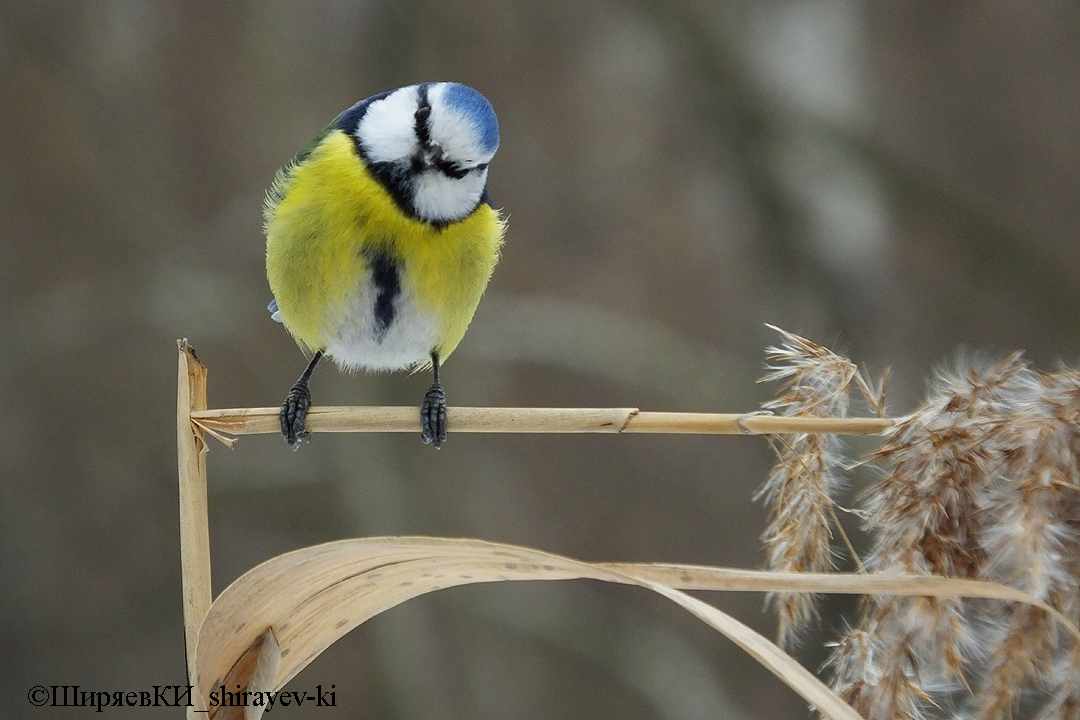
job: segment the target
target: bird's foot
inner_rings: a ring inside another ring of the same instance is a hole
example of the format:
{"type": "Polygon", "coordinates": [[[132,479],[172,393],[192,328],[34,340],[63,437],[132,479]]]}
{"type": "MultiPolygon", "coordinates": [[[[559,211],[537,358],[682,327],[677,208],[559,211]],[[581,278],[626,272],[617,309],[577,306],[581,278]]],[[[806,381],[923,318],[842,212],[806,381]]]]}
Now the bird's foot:
{"type": "Polygon", "coordinates": [[[280,409],[279,415],[282,434],[294,452],[299,448],[301,441],[310,437],[310,432],[304,429],[307,412],[311,405],[311,394],[306,382],[297,382],[292,388],[280,409]]]}
{"type": "Polygon", "coordinates": [[[422,439],[425,444],[433,444],[436,449],[440,449],[447,436],[447,407],[445,393],[441,384],[436,382],[428,391],[425,396],[420,410],[422,434],[422,439]]]}

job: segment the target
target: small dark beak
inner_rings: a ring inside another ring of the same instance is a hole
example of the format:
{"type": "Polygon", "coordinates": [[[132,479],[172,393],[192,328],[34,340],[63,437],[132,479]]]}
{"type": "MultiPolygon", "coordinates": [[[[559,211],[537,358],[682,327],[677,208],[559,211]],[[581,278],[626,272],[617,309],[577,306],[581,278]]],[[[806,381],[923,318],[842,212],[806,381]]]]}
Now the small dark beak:
{"type": "Polygon", "coordinates": [[[428,170],[436,169],[443,160],[442,147],[434,143],[422,149],[418,158],[423,169],[428,170]]]}

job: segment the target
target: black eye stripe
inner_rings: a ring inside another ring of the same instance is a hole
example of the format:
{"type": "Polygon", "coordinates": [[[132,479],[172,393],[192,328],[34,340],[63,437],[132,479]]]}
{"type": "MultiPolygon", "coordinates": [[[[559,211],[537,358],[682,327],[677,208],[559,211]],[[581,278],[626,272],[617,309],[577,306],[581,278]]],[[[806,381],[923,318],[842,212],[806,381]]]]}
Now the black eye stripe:
{"type": "Polygon", "coordinates": [[[472,171],[482,171],[488,167],[488,163],[481,163],[472,167],[461,167],[454,163],[439,157],[435,164],[439,171],[448,176],[455,179],[461,179],[465,177],[472,171]]]}
{"type": "Polygon", "coordinates": [[[436,162],[436,167],[444,174],[455,179],[463,179],[468,173],[470,169],[462,169],[454,163],[448,161],[440,157],[436,162]]]}

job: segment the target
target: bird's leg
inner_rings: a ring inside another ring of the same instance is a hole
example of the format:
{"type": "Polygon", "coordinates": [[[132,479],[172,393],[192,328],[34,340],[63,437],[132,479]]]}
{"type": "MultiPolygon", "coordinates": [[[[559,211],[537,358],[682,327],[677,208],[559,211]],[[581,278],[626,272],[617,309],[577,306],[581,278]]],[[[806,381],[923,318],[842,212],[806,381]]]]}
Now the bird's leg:
{"type": "Polygon", "coordinates": [[[420,413],[421,417],[422,439],[425,444],[434,444],[435,449],[439,449],[447,436],[447,411],[446,396],[440,381],[440,369],[439,356],[437,352],[432,352],[433,384],[427,392],[422,403],[420,413]]]}
{"type": "Polygon", "coordinates": [[[304,429],[307,412],[311,405],[311,394],[308,386],[308,382],[317,364],[323,356],[323,351],[315,353],[304,372],[292,387],[280,409],[279,415],[282,434],[294,452],[299,448],[301,440],[310,437],[310,433],[304,429]]]}

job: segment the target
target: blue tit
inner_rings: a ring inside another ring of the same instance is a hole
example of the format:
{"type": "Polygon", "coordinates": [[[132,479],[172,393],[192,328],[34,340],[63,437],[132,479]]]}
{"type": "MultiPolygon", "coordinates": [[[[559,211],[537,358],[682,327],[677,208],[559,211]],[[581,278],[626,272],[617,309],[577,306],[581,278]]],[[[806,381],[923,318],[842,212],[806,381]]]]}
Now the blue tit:
{"type": "Polygon", "coordinates": [[[440,367],[461,341],[497,261],[506,223],[491,203],[487,188],[488,167],[499,145],[498,122],[491,104],[477,91],[458,83],[440,82],[413,85],[371,96],[343,112],[277,174],[264,205],[268,281],[274,297],[268,309],[312,358],[279,410],[282,433],[294,451],[308,434],[304,426],[311,399],[308,379],[324,355],[343,369],[377,371],[432,368],[434,382],[422,401],[420,417],[423,442],[441,446],[447,431],[446,397],[440,379],[440,367]]]}

